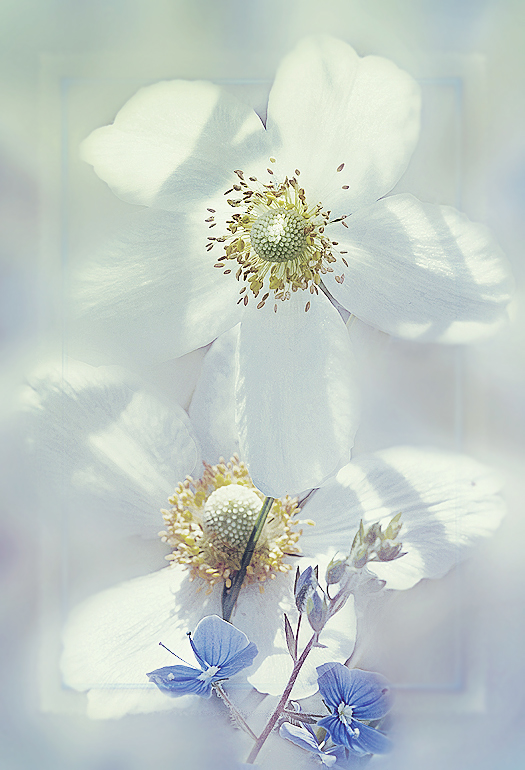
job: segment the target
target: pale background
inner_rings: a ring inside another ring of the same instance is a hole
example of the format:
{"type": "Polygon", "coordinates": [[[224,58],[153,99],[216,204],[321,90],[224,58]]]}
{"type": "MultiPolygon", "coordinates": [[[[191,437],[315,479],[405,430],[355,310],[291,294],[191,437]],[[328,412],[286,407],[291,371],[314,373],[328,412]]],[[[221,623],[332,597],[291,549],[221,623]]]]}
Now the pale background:
{"type": "MultiPolygon", "coordinates": [[[[401,186],[428,201],[453,204],[492,227],[514,266],[520,299],[524,280],[525,128],[525,4],[519,0],[459,0],[277,1],[45,0],[14,2],[0,2],[0,74],[3,98],[0,122],[0,235],[0,360],[3,376],[2,405],[25,369],[70,338],[63,303],[70,268],[126,210],[77,158],[77,144],[95,127],[111,121],[122,103],[143,83],[166,76],[223,80],[262,107],[279,59],[306,33],[329,32],[349,41],[361,55],[373,53],[389,57],[422,81],[425,103],[421,142],[401,186]]],[[[446,579],[394,596],[385,608],[365,662],[401,686],[395,713],[399,744],[394,754],[369,765],[384,769],[517,770],[525,765],[523,636],[525,631],[524,534],[525,332],[522,303],[513,308],[511,325],[492,342],[465,351],[395,342],[376,352],[365,374],[369,382],[365,419],[356,444],[358,452],[404,442],[460,448],[499,468],[506,476],[510,514],[495,538],[446,579]]],[[[64,706],[55,661],[59,627],[53,615],[60,600],[60,568],[40,551],[32,493],[12,451],[12,433],[2,443],[4,518],[0,527],[1,630],[0,768],[124,770],[154,766],[228,770],[229,746],[215,733],[204,736],[173,716],[132,717],[113,723],[90,723],[79,714],[80,701],[64,706]],[[41,703],[48,709],[71,709],[71,715],[42,713],[41,703]]],[[[163,564],[162,557],[130,540],[113,559],[109,546],[71,543],[76,558],[66,580],[70,601],[163,564]]],[[[144,373],[186,407],[198,371],[200,353],[179,364],[144,373]]]]}

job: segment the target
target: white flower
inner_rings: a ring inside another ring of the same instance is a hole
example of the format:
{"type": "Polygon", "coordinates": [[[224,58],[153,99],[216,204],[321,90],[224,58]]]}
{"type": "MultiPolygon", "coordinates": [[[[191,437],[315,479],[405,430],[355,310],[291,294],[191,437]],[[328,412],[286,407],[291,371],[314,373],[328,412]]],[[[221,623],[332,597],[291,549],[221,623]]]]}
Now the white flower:
{"type": "MultiPolygon", "coordinates": [[[[181,466],[171,468],[190,445],[189,462],[193,462],[195,447],[189,426],[179,407],[161,402],[144,390],[129,388],[118,370],[70,364],[59,379],[56,374],[34,378],[26,399],[27,419],[39,441],[39,457],[47,478],[42,493],[54,503],[61,495],[67,504],[70,524],[80,517],[92,531],[90,544],[103,540],[113,528],[109,519],[115,514],[118,528],[150,535],[158,531],[162,519],[157,511],[175,486],[181,466]],[[99,510],[104,489],[108,495],[103,510],[99,510]]],[[[402,528],[399,537],[407,554],[396,561],[368,565],[392,588],[408,588],[424,577],[440,577],[480,538],[487,536],[497,527],[503,512],[497,477],[473,460],[457,455],[404,447],[359,457],[308,499],[299,518],[315,520],[315,526],[302,525],[303,533],[297,542],[304,554],[300,564],[321,564],[321,573],[335,551],[348,552],[359,521],[385,523],[401,511],[402,528]]],[[[89,712],[93,717],[110,717],[187,705],[187,696],[173,700],[165,697],[147,680],[146,672],[170,664],[169,654],[157,645],[161,641],[184,658],[186,635],[204,615],[220,614],[221,583],[211,573],[208,580],[194,579],[178,564],[97,593],[71,611],[64,634],[63,676],[68,687],[88,692],[89,712]]],[[[281,618],[286,611],[294,624],[293,572],[282,572],[278,565],[271,580],[249,584],[242,589],[232,621],[259,647],[260,655],[248,671],[249,681],[262,692],[277,693],[290,673],[281,618]]],[[[315,667],[329,660],[344,661],[352,652],[355,636],[355,617],[352,599],[330,622],[321,639],[329,649],[315,651],[293,696],[300,699],[316,689],[315,667]]]]}
{"type": "Polygon", "coordinates": [[[404,172],[418,136],[420,90],[411,77],[380,56],[359,57],[347,44],[329,37],[306,38],[281,64],[270,94],[266,124],[246,104],[218,86],[204,82],[170,81],[143,88],[119,112],[113,125],[96,130],[84,143],[83,156],[123,200],[150,208],[139,212],[123,236],[86,269],[79,298],[85,310],[84,327],[94,333],[102,327],[105,342],[112,338],[118,350],[157,360],[175,357],[206,344],[241,321],[238,345],[237,408],[241,451],[259,488],[267,494],[295,493],[322,483],[348,460],[357,422],[355,369],[345,325],[320,283],[346,310],[383,331],[411,339],[466,343],[489,335],[500,323],[509,293],[509,276],[502,253],[487,231],[450,207],[425,204],[405,194],[386,197],[404,172]],[[303,458],[314,442],[317,450],[315,463],[303,458]]]}

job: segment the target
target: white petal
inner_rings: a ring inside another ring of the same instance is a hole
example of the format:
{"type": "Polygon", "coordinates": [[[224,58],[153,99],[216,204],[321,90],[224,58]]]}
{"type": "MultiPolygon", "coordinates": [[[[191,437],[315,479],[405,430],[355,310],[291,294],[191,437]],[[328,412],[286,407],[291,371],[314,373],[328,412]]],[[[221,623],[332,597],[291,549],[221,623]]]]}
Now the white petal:
{"type": "MultiPolygon", "coordinates": [[[[282,695],[293,669],[293,660],[288,653],[279,653],[268,656],[254,674],[249,677],[250,683],[260,692],[275,696],[282,695]]],[[[291,697],[298,699],[310,697],[318,691],[316,667],[335,660],[333,652],[329,649],[313,649],[304,664],[291,692],[291,697]]]]}
{"type": "Polygon", "coordinates": [[[113,124],[96,130],[82,144],[82,157],[93,165],[97,174],[123,199],[132,203],[150,205],[170,210],[186,210],[194,204],[206,201],[214,192],[227,190],[231,185],[232,170],[245,168],[247,163],[262,154],[267,155],[265,130],[259,118],[251,108],[218,86],[207,82],[163,81],[141,89],[123,106],[113,124]]]}
{"type": "Polygon", "coordinates": [[[338,241],[339,248],[348,252],[345,256],[349,266],[344,269],[345,278],[342,285],[334,281],[331,274],[326,276],[326,286],[341,304],[364,321],[386,332],[410,339],[456,343],[471,342],[490,335],[501,324],[512,287],[508,265],[498,245],[484,226],[470,222],[467,217],[450,207],[421,203],[410,194],[389,197],[361,210],[346,220],[348,228],[336,224],[329,228],[331,238],[338,241]]]}
{"type": "MultiPolygon", "coordinates": [[[[326,648],[314,648],[308,656],[305,664],[298,675],[290,696],[297,699],[309,697],[318,691],[316,666],[333,661],[343,662],[349,658],[355,646],[356,634],[356,617],[353,598],[351,596],[341,610],[329,620],[322,632],[319,640],[326,648]]],[[[276,640],[278,651],[259,662],[257,670],[247,678],[258,691],[275,696],[281,695],[289,680],[293,667],[293,661],[287,649],[284,634],[276,640]]],[[[302,617],[299,639],[299,653],[300,655],[313,633],[306,617],[302,617]]],[[[287,612],[295,634],[297,626],[297,614],[294,610],[287,612]]],[[[321,558],[315,562],[320,565],[321,576],[328,560],[321,558]]]]}
{"type": "Polygon", "coordinates": [[[214,465],[222,455],[227,460],[234,454],[239,452],[239,443],[235,420],[235,355],[239,333],[239,325],[223,334],[213,343],[204,360],[199,380],[192,399],[189,412],[195,432],[200,444],[203,459],[214,465]]]}
{"type": "Polygon", "coordinates": [[[127,364],[157,362],[177,357],[206,344],[239,321],[242,311],[237,303],[239,287],[234,275],[227,276],[213,266],[217,258],[205,250],[208,229],[204,222],[204,216],[192,218],[161,211],[147,210],[136,214],[120,239],[109,243],[82,270],[78,277],[73,299],[81,324],[78,335],[91,355],[105,353],[107,359],[127,364]]]}
{"type": "Polygon", "coordinates": [[[339,472],[336,479],[314,493],[303,508],[303,514],[317,522],[314,528],[305,530],[300,542],[306,556],[321,552],[348,554],[361,518],[366,526],[378,521],[385,526],[393,516],[401,512],[402,527],[399,538],[407,555],[390,562],[369,564],[369,568],[387,583],[388,588],[403,589],[411,587],[421,579],[441,577],[456,563],[467,555],[468,551],[479,540],[492,534],[501,521],[505,507],[499,494],[501,487],[500,479],[494,472],[466,456],[409,447],[397,447],[357,458],[339,472]]]}
{"type": "Polygon", "coordinates": [[[115,367],[96,368],[70,360],[61,368],[47,368],[34,376],[23,395],[23,408],[33,455],[37,464],[39,497],[46,510],[64,510],[90,528],[127,534],[156,535],[162,523],[160,512],[178,482],[194,469],[199,459],[189,420],[180,406],[167,404],[143,390],[127,373],[115,367]]]}
{"type": "MultiPolygon", "coordinates": [[[[145,576],[128,581],[96,595],[79,605],[70,615],[65,632],[62,668],[66,685],[81,691],[89,691],[89,715],[95,718],[115,718],[127,713],[139,713],[188,705],[189,698],[170,698],[162,694],[147,681],[146,673],[164,665],[174,665],[178,662],[159,645],[160,640],[190,665],[195,664],[186,635],[187,631],[194,629],[201,618],[211,614],[221,614],[221,599],[222,585],[218,585],[209,593],[201,580],[189,581],[186,572],[174,566],[145,576]]],[[[258,667],[262,659],[277,649],[285,650],[284,634],[282,630],[282,611],[292,613],[293,577],[288,573],[266,583],[262,593],[259,585],[244,586],[231,620],[258,648],[259,654],[249,671],[258,667]]],[[[244,687],[244,676],[230,680],[232,687],[244,687]]]]}
{"type": "Polygon", "coordinates": [[[326,36],[305,38],[281,63],[269,99],[267,129],[274,137],[275,152],[279,170],[291,177],[296,167],[301,171],[300,182],[314,203],[320,202],[334,213],[349,213],[377,199],[391,190],[405,170],[417,140],[419,129],[420,89],[414,80],[388,60],[373,55],[360,59],[352,48],[340,40],[326,36]],[[336,170],[343,163],[345,168],[339,174],[336,170]]]}
{"type": "Polygon", "coordinates": [[[260,310],[249,304],[241,325],[238,350],[237,415],[242,458],[247,462],[253,482],[264,494],[279,497],[286,493],[295,493],[319,485],[349,459],[358,418],[354,365],[349,336],[341,317],[324,295],[316,296],[298,290],[289,300],[277,302],[277,313],[271,300],[260,310]],[[311,309],[305,313],[305,304],[310,299],[311,309]]]}

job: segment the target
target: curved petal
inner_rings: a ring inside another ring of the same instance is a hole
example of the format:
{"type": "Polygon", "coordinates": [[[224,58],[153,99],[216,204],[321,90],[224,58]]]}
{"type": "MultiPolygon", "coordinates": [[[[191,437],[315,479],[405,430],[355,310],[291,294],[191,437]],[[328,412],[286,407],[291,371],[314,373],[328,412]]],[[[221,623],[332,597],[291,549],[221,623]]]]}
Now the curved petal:
{"type": "Polygon", "coordinates": [[[128,713],[140,713],[186,706],[191,702],[188,696],[175,699],[168,698],[152,683],[148,682],[147,672],[161,667],[171,660],[169,653],[158,645],[162,640],[180,656],[192,658],[186,633],[189,629],[186,618],[179,620],[176,616],[176,594],[183,584],[185,577],[183,571],[167,568],[158,572],[126,582],[92,597],[78,606],[70,613],[64,635],[64,649],[61,665],[65,683],[76,690],[88,691],[88,715],[94,718],[116,718],[128,713]]]}
{"type": "Polygon", "coordinates": [[[189,409],[190,418],[201,448],[203,459],[214,465],[221,456],[227,459],[233,455],[239,453],[239,442],[235,419],[235,357],[239,333],[239,325],[221,335],[211,346],[204,359],[199,379],[189,409]]]}
{"type": "Polygon", "coordinates": [[[301,173],[300,180],[313,204],[320,202],[334,214],[351,213],[360,207],[376,200],[391,190],[404,172],[416,143],[419,131],[420,89],[414,80],[388,60],[375,56],[360,58],[352,48],[340,40],[327,36],[305,38],[280,64],[269,99],[267,127],[273,138],[278,170],[291,177],[297,167],[301,173]],[[344,169],[338,173],[337,169],[344,163],[344,169]]]}
{"type": "Polygon", "coordinates": [[[251,664],[257,653],[257,649],[244,633],[215,614],[204,618],[199,622],[191,639],[192,647],[201,665],[220,667],[221,676],[227,677],[236,673],[251,664]]]}
{"type": "Polygon", "coordinates": [[[147,674],[148,679],[152,682],[164,693],[173,697],[180,697],[187,694],[195,694],[201,697],[210,697],[212,690],[212,684],[210,680],[204,681],[198,677],[203,673],[200,669],[177,665],[163,667],[147,674]]]}
{"type": "Polygon", "coordinates": [[[387,714],[392,705],[390,684],[382,675],[372,672],[355,669],[350,669],[338,663],[330,663],[318,668],[319,689],[326,703],[335,711],[342,701],[353,708],[353,718],[360,720],[371,720],[381,718],[387,714]]]}
{"type": "MultiPolygon", "coordinates": [[[[304,749],[317,755],[321,754],[315,735],[302,725],[295,725],[285,721],[279,728],[279,735],[284,738],[294,743],[304,749]]],[[[336,761],[336,756],[329,758],[324,764],[331,767],[336,761]]]]}
{"type": "Polygon", "coordinates": [[[505,507],[500,495],[501,481],[495,472],[466,456],[410,447],[396,447],[357,458],[341,470],[335,479],[312,495],[303,509],[303,513],[314,519],[317,525],[303,533],[301,545],[305,554],[320,552],[334,554],[334,538],[341,552],[348,553],[361,519],[366,526],[378,521],[385,525],[400,511],[402,528],[398,538],[407,554],[393,561],[369,563],[368,567],[386,582],[386,588],[401,589],[410,588],[423,578],[440,578],[481,539],[493,533],[504,515],[505,507]]]}
{"type": "Polygon", "coordinates": [[[223,192],[231,186],[232,172],[258,157],[268,155],[266,133],[260,119],[250,107],[220,87],[209,82],[176,80],[160,82],[140,89],[118,113],[113,124],[96,130],[84,141],[81,150],[83,159],[92,164],[99,177],[106,181],[118,196],[131,203],[148,205],[170,210],[186,210],[205,201],[218,191],[223,192]]]}
{"type": "Polygon", "coordinates": [[[370,727],[359,722],[352,721],[352,727],[359,729],[359,733],[358,737],[350,736],[350,748],[355,751],[372,754],[381,754],[388,753],[392,748],[392,742],[382,733],[377,730],[370,727]]]}
{"type": "Polygon", "coordinates": [[[463,343],[475,341],[491,335],[504,319],[504,313],[513,285],[506,260],[495,240],[483,225],[473,223],[464,215],[450,207],[421,203],[411,195],[403,194],[388,197],[359,211],[346,220],[347,227],[332,225],[327,231],[345,253],[344,283],[335,282],[332,273],[326,276],[325,283],[337,301],[364,321],[388,333],[410,339],[451,343],[463,343]]]}
{"type": "Polygon", "coordinates": [[[60,366],[43,368],[32,377],[23,395],[24,419],[38,473],[38,493],[45,508],[73,512],[76,520],[99,534],[110,532],[155,536],[162,521],[160,511],[178,482],[196,467],[199,458],[190,423],[184,411],[177,404],[168,404],[146,391],[126,372],[115,367],[94,367],[70,360],[60,366]]]}
{"type": "Polygon", "coordinates": [[[253,482],[264,494],[279,497],[286,493],[296,493],[319,485],[349,458],[357,425],[358,413],[354,366],[348,333],[341,317],[324,295],[314,296],[297,291],[288,301],[278,301],[276,313],[272,302],[259,309],[248,305],[241,326],[238,349],[237,400],[237,418],[242,456],[248,465],[253,482]],[[305,313],[305,303],[311,297],[311,309],[305,313]]]}
{"type": "MultiPolygon", "coordinates": [[[[187,697],[168,699],[152,684],[148,682],[147,673],[172,663],[173,657],[159,645],[161,641],[185,661],[193,661],[193,654],[186,633],[195,629],[201,618],[220,612],[222,586],[216,585],[212,591],[205,593],[203,581],[189,581],[186,572],[175,567],[168,567],[157,572],[125,582],[93,596],[71,611],[65,630],[62,669],[65,683],[75,689],[88,692],[88,714],[94,718],[115,718],[130,713],[142,713],[189,705],[187,697]]],[[[289,613],[292,576],[282,575],[267,583],[262,593],[259,584],[243,586],[232,620],[236,627],[248,634],[261,653],[261,658],[270,654],[276,649],[285,650],[284,634],[281,629],[283,609],[289,613]]],[[[247,687],[242,679],[229,681],[231,687],[247,687]]]]}
{"type": "Polygon", "coordinates": [[[73,312],[79,319],[78,337],[89,353],[104,354],[111,361],[128,362],[144,364],[158,362],[181,356],[210,342],[221,333],[237,324],[242,315],[241,307],[237,304],[239,287],[234,277],[225,275],[214,267],[215,257],[205,249],[208,229],[203,216],[184,216],[161,211],[145,210],[136,213],[120,238],[109,242],[80,270],[73,287],[73,312]]]}
{"type": "MultiPolygon", "coordinates": [[[[248,681],[260,692],[277,697],[282,695],[292,673],[294,663],[288,652],[282,652],[273,654],[264,659],[255,672],[248,677],[248,681]]],[[[316,668],[329,660],[333,660],[334,652],[329,649],[314,649],[309,655],[299,674],[291,692],[291,697],[298,699],[308,698],[316,693],[318,689],[317,682],[316,668]]]]}
{"type": "Polygon", "coordinates": [[[349,669],[340,663],[331,662],[317,668],[319,690],[325,703],[335,713],[342,702],[346,705],[353,706],[352,696],[353,694],[353,680],[349,669]]]}
{"type": "Polygon", "coordinates": [[[350,739],[350,735],[347,726],[340,720],[338,715],[332,714],[319,720],[317,723],[318,727],[323,727],[329,734],[333,742],[346,747],[351,748],[350,739]]]}

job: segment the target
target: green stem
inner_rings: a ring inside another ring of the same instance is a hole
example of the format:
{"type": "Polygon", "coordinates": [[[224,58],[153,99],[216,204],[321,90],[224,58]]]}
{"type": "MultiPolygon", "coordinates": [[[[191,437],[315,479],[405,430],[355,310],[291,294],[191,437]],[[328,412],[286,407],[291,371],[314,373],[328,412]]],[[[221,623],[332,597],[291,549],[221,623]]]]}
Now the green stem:
{"type": "Polygon", "coordinates": [[[241,562],[240,567],[232,581],[230,588],[224,587],[222,597],[222,615],[223,619],[229,622],[243,583],[247,569],[253,556],[257,542],[260,536],[269,512],[274,501],[274,497],[266,497],[253,529],[248,540],[241,562]]]}

